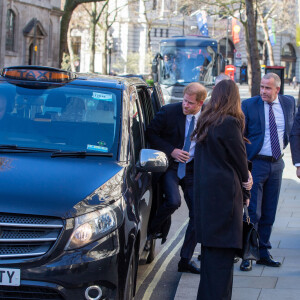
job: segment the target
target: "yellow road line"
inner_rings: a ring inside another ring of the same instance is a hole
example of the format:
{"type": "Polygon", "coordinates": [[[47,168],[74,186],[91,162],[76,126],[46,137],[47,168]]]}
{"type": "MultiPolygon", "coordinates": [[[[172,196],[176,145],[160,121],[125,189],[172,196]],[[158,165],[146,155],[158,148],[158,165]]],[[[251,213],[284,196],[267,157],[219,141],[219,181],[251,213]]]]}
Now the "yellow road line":
{"type": "Polygon", "coordinates": [[[175,255],[177,251],[178,251],[182,244],[184,239],[184,236],[183,236],[179,243],[174,248],[170,253],[159,269],[145,292],[143,299],[144,300],[149,300],[155,290],[156,287],[167,267],[171,260],[175,255]]]}
{"type": "Polygon", "coordinates": [[[180,228],[177,230],[173,236],[162,249],[159,253],[155,258],[152,263],[148,265],[147,269],[143,272],[142,276],[139,277],[137,281],[137,285],[136,289],[137,293],[139,289],[142,284],[153,269],[156,264],[158,261],[162,256],[169,248],[174,241],[178,236],[182,230],[187,224],[189,220],[189,218],[187,218],[180,228]]]}

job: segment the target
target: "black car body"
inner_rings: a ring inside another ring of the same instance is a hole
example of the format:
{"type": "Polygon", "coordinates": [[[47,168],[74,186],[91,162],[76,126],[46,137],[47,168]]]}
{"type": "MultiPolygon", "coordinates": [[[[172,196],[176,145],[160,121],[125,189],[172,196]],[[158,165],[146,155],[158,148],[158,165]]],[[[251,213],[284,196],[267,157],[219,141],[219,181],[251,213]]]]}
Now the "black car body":
{"type": "Polygon", "coordinates": [[[0,120],[0,299],[77,299],[133,299],[138,263],[140,256],[153,259],[154,243],[149,253],[143,253],[151,211],[155,197],[151,172],[162,172],[167,166],[166,156],[158,151],[147,149],[144,132],[160,103],[156,96],[150,96],[146,82],[136,78],[98,77],[70,73],[57,69],[42,67],[24,66],[3,69],[0,78],[0,107],[5,102],[5,113],[0,120]]]}

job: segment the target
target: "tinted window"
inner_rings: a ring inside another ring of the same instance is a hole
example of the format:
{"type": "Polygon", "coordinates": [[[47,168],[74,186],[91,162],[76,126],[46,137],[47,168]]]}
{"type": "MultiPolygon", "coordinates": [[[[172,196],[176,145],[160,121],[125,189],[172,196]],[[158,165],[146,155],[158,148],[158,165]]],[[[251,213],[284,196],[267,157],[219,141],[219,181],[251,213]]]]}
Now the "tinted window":
{"type": "Polygon", "coordinates": [[[184,47],[163,45],[165,46],[161,46],[161,51],[163,58],[161,61],[160,74],[160,84],[173,85],[176,83],[185,83],[187,84],[194,81],[200,82],[206,84],[212,84],[212,62],[214,61],[215,53],[212,47],[204,47],[186,46],[184,47]]]}
{"type": "Polygon", "coordinates": [[[142,124],[140,112],[137,102],[137,98],[135,92],[132,96],[132,124],[131,128],[133,140],[133,145],[135,161],[136,163],[139,159],[139,155],[140,151],[144,146],[143,137],[141,132],[142,128],[142,124]]]}
{"type": "Polygon", "coordinates": [[[117,152],[119,133],[120,91],[91,87],[79,87],[68,85],[61,87],[49,89],[38,89],[26,88],[5,83],[0,83],[0,144],[10,144],[27,147],[35,147],[53,149],[67,151],[78,151],[117,152]],[[5,111],[1,113],[1,107],[5,111]]]}

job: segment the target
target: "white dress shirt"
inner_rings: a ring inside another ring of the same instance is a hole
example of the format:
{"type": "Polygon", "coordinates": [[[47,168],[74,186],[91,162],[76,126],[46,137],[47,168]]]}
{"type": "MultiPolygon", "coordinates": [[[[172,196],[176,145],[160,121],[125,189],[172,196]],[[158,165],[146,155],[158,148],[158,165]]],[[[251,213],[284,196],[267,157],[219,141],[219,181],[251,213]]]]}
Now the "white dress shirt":
{"type": "MultiPolygon", "coordinates": [[[[274,113],[276,125],[277,125],[277,129],[279,141],[281,152],[283,152],[284,142],[285,121],[283,111],[280,103],[278,97],[273,101],[273,103],[272,108],[274,113]]],[[[259,153],[258,152],[259,155],[272,156],[271,143],[270,137],[269,120],[269,105],[265,100],[264,104],[265,122],[265,127],[264,140],[263,145],[259,153]]]]}

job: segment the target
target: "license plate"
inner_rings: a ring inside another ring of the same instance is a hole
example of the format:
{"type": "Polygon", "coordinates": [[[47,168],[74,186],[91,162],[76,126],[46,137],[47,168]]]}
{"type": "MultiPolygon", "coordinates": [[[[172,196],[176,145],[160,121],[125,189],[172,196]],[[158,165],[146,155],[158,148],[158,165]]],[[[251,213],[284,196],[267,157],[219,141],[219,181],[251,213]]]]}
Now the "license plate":
{"type": "Polygon", "coordinates": [[[20,286],[20,269],[1,268],[0,269],[0,285],[11,286],[20,286]]]}

